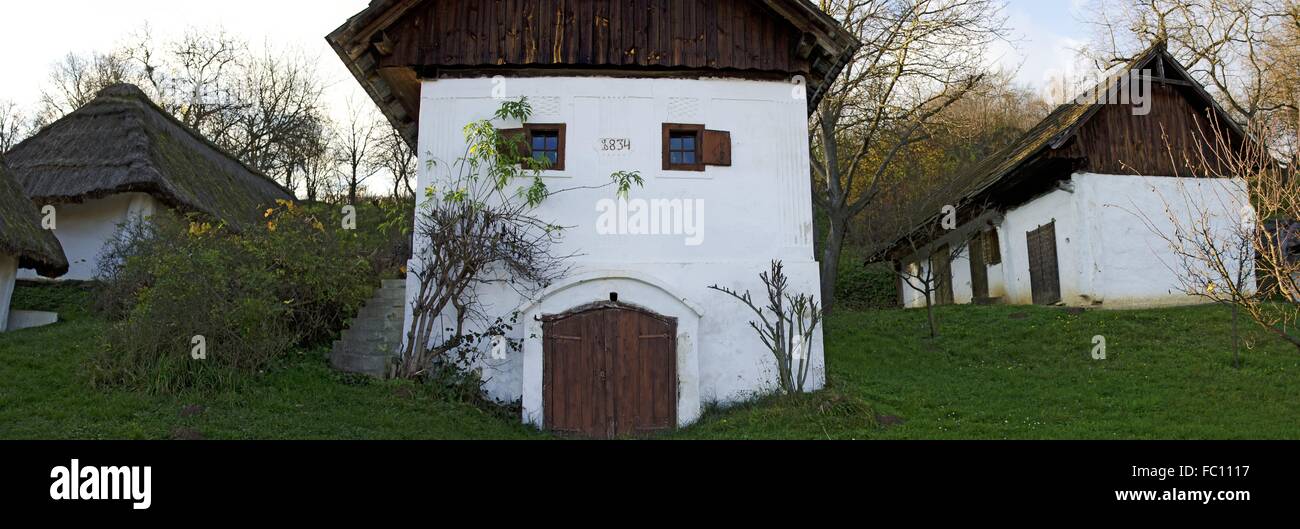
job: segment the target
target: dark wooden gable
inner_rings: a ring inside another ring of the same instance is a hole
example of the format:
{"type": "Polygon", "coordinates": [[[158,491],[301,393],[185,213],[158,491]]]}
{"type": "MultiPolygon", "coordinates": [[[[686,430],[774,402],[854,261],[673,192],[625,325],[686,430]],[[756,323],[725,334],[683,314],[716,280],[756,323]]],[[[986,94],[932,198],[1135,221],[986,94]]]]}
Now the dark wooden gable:
{"type": "Polygon", "coordinates": [[[659,67],[673,69],[728,69],[787,73],[809,72],[808,58],[796,54],[802,32],[761,4],[747,0],[626,0],[622,1],[536,0],[497,1],[465,0],[437,0],[414,6],[385,31],[394,44],[391,54],[380,59],[381,67],[406,66],[446,68],[503,66],[628,67],[659,67]]]}
{"type": "Polygon", "coordinates": [[[1080,159],[1079,170],[1105,174],[1155,176],[1203,176],[1207,174],[1202,162],[1214,163],[1218,142],[1224,141],[1233,146],[1239,146],[1243,138],[1215,113],[1212,102],[1205,99],[1191,87],[1187,79],[1163,78],[1152,85],[1150,113],[1137,116],[1130,105],[1103,105],[1078,129],[1075,140],[1078,144],[1063,151],[1080,159]]]}
{"type": "Polygon", "coordinates": [[[574,74],[657,76],[663,75],[790,79],[801,76],[806,84],[810,112],[818,103],[862,44],[808,0],[372,0],[369,6],[327,37],[327,41],[391,122],[411,144],[416,142],[420,78],[463,76],[574,74]]]}

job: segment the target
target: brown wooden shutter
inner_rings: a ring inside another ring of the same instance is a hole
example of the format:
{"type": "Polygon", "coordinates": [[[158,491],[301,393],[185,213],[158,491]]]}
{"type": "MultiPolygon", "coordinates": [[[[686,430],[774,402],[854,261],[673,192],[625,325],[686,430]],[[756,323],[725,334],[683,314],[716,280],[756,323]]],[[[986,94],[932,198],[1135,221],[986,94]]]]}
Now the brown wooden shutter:
{"type": "Polygon", "coordinates": [[[515,129],[498,129],[498,131],[504,141],[500,148],[505,149],[513,144],[518,150],[518,157],[525,158],[531,157],[531,150],[525,129],[521,128],[515,129]]]}
{"type": "Polygon", "coordinates": [[[1000,249],[1000,241],[998,232],[996,228],[984,232],[985,257],[989,265],[996,265],[1001,264],[1002,260],[1000,249]]]}
{"type": "Polygon", "coordinates": [[[1055,231],[1055,221],[1027,233],[1027,240],[1032,296],[1034,304],[1041,305],[1053,305],[1062,301],[1055,231]]]}
{"type": "Polygon", "coordinates": [[[930,263],[932,283],[934,290],[932,301],[937,305],[950,305],[954,303],[953,282],[951,266],[951,251],[949,245],[942,245],[932,254],[930,263]]]}
{"type": "Polygon", "coordinates": [[[984,303],[989,297],[988,270],[986,255],[986,233],[980,233],[969,244],[969,261],[971,277],[972,295],[972,303],[979,304],[984,303]]]}
{"type": "Polygon", "coordinates": [[[705,130],[703,137],[703,164],[713,166],[724,166],[728,167],[732,165],[732,149],[730,132],[724,131],[705,130]]]}

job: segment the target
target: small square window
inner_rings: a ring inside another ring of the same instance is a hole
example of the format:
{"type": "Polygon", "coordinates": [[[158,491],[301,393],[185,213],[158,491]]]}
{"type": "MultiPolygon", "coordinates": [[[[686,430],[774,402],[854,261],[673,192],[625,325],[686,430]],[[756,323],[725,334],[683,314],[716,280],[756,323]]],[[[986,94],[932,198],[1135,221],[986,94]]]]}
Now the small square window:
{"type": "Polygon", "coordinates": [[[564,170],[565,154],[565,124],[529,124],[524,126],[528,134],[527,143],[529,150],[529,157],[547,161],[549,166],[545,169],[559,171],[564,170]]]}
{"type": "Polygon", "coordinates": [[[704,130],[703,125],[664,124],[664,170],[687,171],[704,171],[702,147],[704,130]]]}

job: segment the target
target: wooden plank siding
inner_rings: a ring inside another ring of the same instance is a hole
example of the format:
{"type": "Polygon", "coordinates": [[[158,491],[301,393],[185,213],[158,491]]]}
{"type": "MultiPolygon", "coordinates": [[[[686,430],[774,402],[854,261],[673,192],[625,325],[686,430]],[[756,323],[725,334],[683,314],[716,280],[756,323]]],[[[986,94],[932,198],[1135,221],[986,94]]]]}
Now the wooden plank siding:
{"type": "Polygon", "coordinates": [[[436,65],[440,68],[507,66],[623,67],[679,69],[713,69],[789,73],[809,73],[808,60],[798,57],[796,49],[803,33],[761,4],[747,0],[632,0],[612,2],[594,0],[444,0],[424,3],[409,10],[389,29],[388,40],[394,43],[393,51],[379,61],[382,67],[408,67],[414,65],[436,65]]]}
{"type": "Polygon", "coordinates": [[[862,44],[832,18],[805,0],[371,0],[368,6],[326,37],[351,73],[413,148],[417,145],[420,79],[561,76],[708,78],[716,77],[789,82],[798,76],[806,80],[808,111],[812,112],[862,44]]]}
{"type": "Polygon", "coordinates": [[[934,288],[933,301],[934,305],[952,305],[955,301],[953,281],[951,247],[945,244],[936,249],[930,260],[930,265],[934,288]]]}
{"type": "Polygon", "coordinates": [[[613,303],[599,303],[564,314],[545,317],[543,325],[543,389],[545,428],[556,433],[597,438],[635,437],[673,429],[677,421],[677,321],[635,307],[613,303]]]}
{"type": "Polygon", "coordinates": [[[1026,235],[1031,283],[1032,300],[1035,305],[1053,305],[1062,301],[1059,270],[1059,265],[1056,241],[1055,221],[1030,232],[1026,235]]]}
{"type": "MultiPolygon", "coordinates": [[[[1133,105],[1105,105],[1078,130],[1076,152],[1084,159],[1083,171],[1104,174],[1154,176],[1203,176],[1207,173],[1201,165],[1202,155],[1213,164],[1215,159],[1213,144],[1218,136],[1209,118],[1209,106],[1197,106],[1184,92],[1186,88],[1170,85],[1154,85],[1150,113],[1146,115],[1135,115],[1133,105]]],[[[1229,134],[1220,122],[1224,134],[1229,134]]]]}

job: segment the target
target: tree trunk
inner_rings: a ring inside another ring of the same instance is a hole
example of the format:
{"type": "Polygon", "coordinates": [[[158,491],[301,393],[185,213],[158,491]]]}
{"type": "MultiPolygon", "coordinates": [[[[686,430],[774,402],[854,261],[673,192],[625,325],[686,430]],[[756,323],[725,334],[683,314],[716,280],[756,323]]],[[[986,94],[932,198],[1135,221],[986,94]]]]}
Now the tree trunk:
{"type": "Polygon", "coordinates": [[[349,204],[355,206],[357,202],[357,192],[358,184],[356,171],[354,167],[352,177],[349,181],[348,185],[349,189],[348,191],[349,195],[349,204]]]}
{"type": "Polygon", "coordinates": [[[1234,356],[1234,368],[1239,369],[1241,368],[1240,357],[1239,332],[1238,327],[1238,318],[1239,306],[1235,302],[1233,305],[1232,321],[1232,325],[1234,356]]]}
{"type": "Polygon", "coordinates": [[[833,217],[829,222],[827,238],[823,247],[823,255],[821,263],[821,291],[823,314],[829,315],[834,308],[836,297],[835,293],[840,261],[848,223],[833,217]]]}
{"type": "Polygon", "coordinates": [[[926,304],[927,316],[930,332],[930,336],[932,339],[938,337],[938,331],[933,307],[932,296],[933,288],[927,287],[926,298],[926,304]]]}

